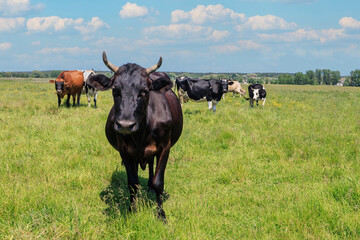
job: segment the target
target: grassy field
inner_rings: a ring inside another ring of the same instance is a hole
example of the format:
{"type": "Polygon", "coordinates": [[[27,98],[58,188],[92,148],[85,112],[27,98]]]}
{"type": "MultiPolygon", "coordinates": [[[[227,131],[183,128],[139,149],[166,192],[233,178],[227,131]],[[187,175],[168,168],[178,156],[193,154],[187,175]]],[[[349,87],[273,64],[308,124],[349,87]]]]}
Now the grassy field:
{"type": "Polygon", "coordinates": [[[268,95],[266,106],[252,107],[243,99],[227,96],[225,101],[220,101],[215,116],[207,110],[207,103],[188,103],[183,106],[184,120],[184,130],[179,141],[172,149],[165,176],[165,196],[164,209],[168,218],[168,224],[164,225],[156,216],[155,194],[147,193],[147,171],[139,171],[142,188],[139,198],[140,212],[128,213],[128,194],[125,171],[118,154],[107,142],[104,131],[106,119],[112,104],[111,92],[100,92],[98,100],[98,108],[88,108],[83,94],[80,107],[58,107],[54,87],[46,81],[40,82],[33,80],[2,80],[0,87],[0,239],[269,239],[360,239],[360,88],[351,88],[327,86],[294,86],[266,85],[268,95]]]}

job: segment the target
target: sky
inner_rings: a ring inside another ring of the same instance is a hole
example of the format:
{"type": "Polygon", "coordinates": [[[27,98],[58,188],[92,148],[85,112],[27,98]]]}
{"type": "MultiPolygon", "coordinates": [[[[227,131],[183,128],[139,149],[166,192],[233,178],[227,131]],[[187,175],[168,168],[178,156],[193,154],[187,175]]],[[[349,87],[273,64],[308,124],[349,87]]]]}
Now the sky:
{"type": "Polygon", "coordinates": [[[163,59],[162,71],[189,72],[228,72],[249,73],[260,72],[293,73],[319,69],[329,69],[333,71],[340,71],[342,76],[349,75],[352,70],[360,69],[360,0],[227,0],[219,1],[207,0],[203,1],[191,0],[172,1],[168,0],[135,0],[131,1],[109,0],[94,1],[84,0],[0,0],[0,71],[67,70],[84,69],[107,70],[102,61],[102,52],[106,51],[109,61],[118,66],[128,63],[136,63],[144,67],[155,65],[161,55],[163,59]]]}

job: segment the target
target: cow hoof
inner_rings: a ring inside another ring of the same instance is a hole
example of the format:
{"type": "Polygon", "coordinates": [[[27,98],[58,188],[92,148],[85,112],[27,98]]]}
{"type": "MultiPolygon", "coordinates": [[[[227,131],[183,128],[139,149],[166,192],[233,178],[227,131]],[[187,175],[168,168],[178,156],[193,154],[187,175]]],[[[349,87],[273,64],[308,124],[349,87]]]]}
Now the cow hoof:
{"type": "Polygon", "coordinates": [[[166,216],[164,210],[160,208],[160,210],[158,207],[158,211],[157,213],[159,220],[160,220],[165,224],[167,223],[166,216]]]}
{"type": "Polygon", "coordinates": [[[150,193],[154,193],[155,195],[155,191],[153,187],[151,187],[153,186],[149,187],[148,192],[150,193]]]}

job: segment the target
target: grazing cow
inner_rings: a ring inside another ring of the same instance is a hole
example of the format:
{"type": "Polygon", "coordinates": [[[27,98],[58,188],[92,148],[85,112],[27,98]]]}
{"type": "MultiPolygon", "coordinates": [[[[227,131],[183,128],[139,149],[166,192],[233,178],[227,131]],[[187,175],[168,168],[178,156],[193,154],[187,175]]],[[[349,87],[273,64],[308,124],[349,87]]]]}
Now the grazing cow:
{"type": "Polygon", "coordinates": [[[176,95],[171,89],[173,84],[167,74],[154,72],[161,66],[162,58],[160,57],[159,62],[155,65],[146,69],[136,64],[130,63],[117,67],[108,61],[105,52],[103,52],[103,62],[115,74],[110,78],[100,74],[89,77],[89,84],[101,91],[112,89],[114,104],[109,113],[105,129],[106,135],[109,142],[120,154],[127,173],[128,185],[130,193],[130,211],[135,210],[135,201],[139,183],[138,174],[138,166],[145,170],[147,163],[149,168],[149,175],[148,184],[149,190],[154,190],[156,194],[158,214],[164,221],[166,220],[165,213],[162,207],[162,201],[161,196],[164,189],[164,174],[171,147],[175,144],[181,135],[183,124],[183,117],[180,102],[176,95]],[[157,160],[155,175],[153,170],[154,156],[157,160]]]}
{"type": "Polygon", "coordinates": [[[76,71],[64,71],[60,73],[56,80],[52,80],[48,81],[51,83],[55,83],[55,88],[57,92],[58,100],[58,105],[60,108],[61,100],[65,95],[67,95],[67,99],[66,103],[69,108],[70,104],[70,95],[72,95],[73,99],[73,106],[75,106],[75,97],[77,94],[77,104],[79,107],[80,101],[80,97],[84,82],[83,73],[82,71],[78,71],[74,70],[76,71]]]}
{"type": "Polygon", "coordinates": [[[96,89],[92,86],[88,84],[88,78],[96,74],[95,73],[93,70],[85,70],[83,71],[84,81],[84,86],[85,92],[87,96],[88,104],[89,108],[91,105],[91,97],[95,98],[94,99],[94,105],[96,108],[97,98],[97,89],[96,89]]]}
{"type": "Polygon", "coordinates": [[[248,86],[249,98],[247,98],[245,97],[246,100],[250,100],[250,106],[253,107],[254,103],[255,100],[258,106],[258,100],[263,101],[263,106],[265,105],[266,97],[266,91],[264,86],[260,84],[252,84],[248,86]]]}
{"type": "MultiPolygon", "coordinates": [[[[228,93],[233,92],[233,96],[234,98],[236,94],[238,94],[241,96],[239,97],[244,96],[245,96],[246,92],[246,91],[242,89],[241,84],[237,81],[228,80],[229,85],[228,88],[228,93]]],[[[223,96],[223,99],[225,99],[225,93],[223,96]]]]}
{"type": "Polygon", "coordinates": [[[191,100],[198,101],[202,101],[206,100],[208,102],[209,110],[213,110],[214,114],[216,110],[216,106],[221,99],[222,95],[227,92],[228,88],[228,80],[218,80],[212,79],[208,80],[200,79],[195,79],[183,77],[176,78],[176,87],[178,90],[178,95],[182,104],[185,92],[191,100]]]}

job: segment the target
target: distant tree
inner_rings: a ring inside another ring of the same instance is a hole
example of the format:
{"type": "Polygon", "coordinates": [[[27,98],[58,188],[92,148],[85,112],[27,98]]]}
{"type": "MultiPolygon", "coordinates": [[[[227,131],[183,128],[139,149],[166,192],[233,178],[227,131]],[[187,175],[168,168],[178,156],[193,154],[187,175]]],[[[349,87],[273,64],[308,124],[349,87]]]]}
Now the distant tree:
{"type": "Polygon", "coordinates": [[[351,77],[347,76],[349,77],[346,77],[345,82],[344,80],[343,86],[351,86],[351,77]]]}
{"type": "Polygon", "coordinates": [[[308,70],[306,73],[307,76],[311,81],[313,84],[315,81],[315,72],[312,70],[308,70]]]}
{"type": "Polygon", "coordinates": [[[4,75],[4,77],[11,78],[12,76],[12,72],[5,72],[4,75]]]}
{"type": "Polygon", "coordinates": [[[331,74],[331,84],[333,85],[337,85],[337,84],[340,80],[341,78],[340,71],[332,71],[331,74]]]}
{"type": "Polygon", "coordinates": [[[46,77],[46,74],[42,72],[38,71],[32,71],[31,77],[34,78],[42,78],[46,77]]]}
{"type": "Polygon", "coordinates": [[[330,85],[331,83],[331,71],[328,69],[323,69],[322,72],[323,83],[327,85],[330,85]]]}
{"type": "Polygon", "coordinates": [[[278,76],[278,80],[274,82],[277,84],[294,84],[294,77],[292,75],[288,74],[283,74],[278,76]]]}
{"type": "Polygon", "coordinates": [[[318,69],[316,69],[315,72],[315,84],[322,84],[323,80],[322,82],[322,70],[318,69]]]}
{"type": "Polygon", "coordinates": [[[351,71],[350,81],[348,86],[353,86],[360,87],[360,70],[358,69],[354,71],[351,71]]]}
{"type": "Polygon", "coordinates": [[[294,83],[298,85],[301,85],[310,84],[311,82],[307,75],[300,72],[299,72],[295,74],[294,79],[294,83]]]}
{"type": "Polygon", "coordinates": [[[58,71],[53,71],[50,73],[50,77],[53,78],[57,78],[60,74],[62,71],[56,70],[58,71]]]}

